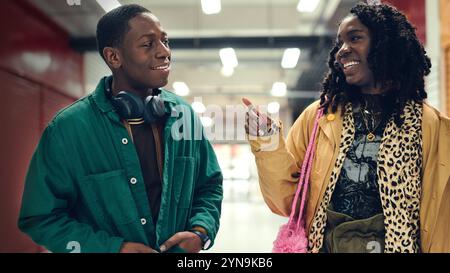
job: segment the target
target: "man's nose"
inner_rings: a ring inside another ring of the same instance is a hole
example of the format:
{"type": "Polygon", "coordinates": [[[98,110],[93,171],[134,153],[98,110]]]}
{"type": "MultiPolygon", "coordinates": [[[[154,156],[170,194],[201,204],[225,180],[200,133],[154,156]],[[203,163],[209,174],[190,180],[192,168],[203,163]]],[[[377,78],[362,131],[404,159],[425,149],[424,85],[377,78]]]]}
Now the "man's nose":
{"type": "Polygon", "coordinates": [[[159,47],[157,54],[157,57],[160,58],[170,58],[171,54],[170,48],[165,44],[162,42],[160,42],[159,47]]]}

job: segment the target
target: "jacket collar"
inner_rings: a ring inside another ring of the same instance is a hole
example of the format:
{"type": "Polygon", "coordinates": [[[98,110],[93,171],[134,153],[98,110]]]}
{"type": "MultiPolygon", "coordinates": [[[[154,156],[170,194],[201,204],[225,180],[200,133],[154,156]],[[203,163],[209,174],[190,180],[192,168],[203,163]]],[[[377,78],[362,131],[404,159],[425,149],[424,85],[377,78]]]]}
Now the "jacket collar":
{"type": "MultiPolygon", "coordinates": [[[[333,149],[333,153],[337,155],[340,144],[343,125],[343,118],[341,114],[342,107],[338,107],[338,109],[335,114],[331,112],[331,106],[328,110],[328,114],[324,115],[323,117],[319,119],[319,128],[324,134],[333,149]]],[[[318,186],[320,190],[319,196],[324,196],[329,181],[322,180],[318,186]]],[[[316,214],[319,206],[320,198],[318,198],[315,203],[315,211],[314,215],[316,214]]],[[[313,224],[311,220],[310,225],[313,224]]],[[[308,229],[311,227],[309,225],[308,229]]]]}
{"type": "Polygon", "coordinates": [[[113,110],[113,106],[111,102],[106,93],[106,84],[105,84],[107,77],[103,77],[99,82],[97,86],[92,95],[94,101],[100,110],[105,113],[110,112],[113,110]]]}
{"type": "Polygon", "coordinates": [[[341,138],[343,118],[341,114],[341,107],[338,107],[336,113],[331,113],[331,106],[328,111],[328,114],[324,115],[319,121],[319,126],[320,128],[324,133],[328,140],[332,143],[334,148],[338,145],[340,144],[341,138]]]}
{"type": "MultiPolygon", "coordinates": [[[[99,82],[94,92],[93,93],[93,99],[101,111],[105,113],[113,111],[114,108],[112,104],[110,99],[108,97],[106,91],[106,79],[109,77],[103,77],[99,82]]],[[[174,105],[178,104],[176,95],[171,92],[161,88],[161,98],[166,102],[174,105]]]]}

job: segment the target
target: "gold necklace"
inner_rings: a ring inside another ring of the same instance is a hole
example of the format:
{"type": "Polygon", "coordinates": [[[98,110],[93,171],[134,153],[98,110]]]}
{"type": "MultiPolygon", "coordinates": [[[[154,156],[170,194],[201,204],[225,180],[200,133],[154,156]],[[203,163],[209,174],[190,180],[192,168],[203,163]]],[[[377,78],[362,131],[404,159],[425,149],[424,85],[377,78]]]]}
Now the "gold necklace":
{"type": "Polygon", "coordinates": [[[375,137],[375,132],[379,125],[380,125],[381,121],[376,125],[378,126],[374,126],[373,114],[369,111],[368,110],[361,107],[362,111],[361,112],[363,120],[363,122],[368,133],[366,138],[369,142],[373,142],[375,140],[376,136],[375,137]],[[372,120],[372,127],[375,127],[371,130],[369,130],[368,122],[366,116],[366,114],[368,114],[371,116],[372,120]]]}

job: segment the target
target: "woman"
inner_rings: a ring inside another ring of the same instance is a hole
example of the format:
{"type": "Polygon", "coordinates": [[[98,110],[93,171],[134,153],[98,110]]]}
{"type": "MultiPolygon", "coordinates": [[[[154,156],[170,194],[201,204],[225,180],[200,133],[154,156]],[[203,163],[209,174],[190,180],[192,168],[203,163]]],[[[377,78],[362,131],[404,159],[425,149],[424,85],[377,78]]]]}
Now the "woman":
{"type": "Polygon", "coordinates": [[[319,121],[319,129],[316,141],[316,154],[313,162],[306,213],[306,228],[308,232],[308,251],[313,252],[450,252],[450,120],[425,103],[427,94],[424,88],[424,77],[430,73],[431,63],[412,26],[404,15],[391,6],[358,4],[341,23],[337,35],[336,43],[329,56],[329,71],[324,80],[320,100],[309,106],[294,123],[285,141],[280,130],[264,131],[255,119],[266,120],[262,114],[251,112],[247,133],[257,136],[267,135],[250,141],[257,164],[263,196],[267,204],[273,212],[285,216],[289,215],[300,169],[318,109],[323,107],[325,114],[319,121]]]}

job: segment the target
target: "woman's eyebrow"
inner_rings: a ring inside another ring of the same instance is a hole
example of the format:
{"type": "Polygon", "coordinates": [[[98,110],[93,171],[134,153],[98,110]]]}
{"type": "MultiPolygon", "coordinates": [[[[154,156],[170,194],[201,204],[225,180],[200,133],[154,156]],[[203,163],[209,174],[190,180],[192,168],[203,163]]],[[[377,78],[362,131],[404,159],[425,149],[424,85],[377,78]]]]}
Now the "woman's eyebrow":
{"type": "Polygon", "coordinates": [[[360,32],[364,32],[364,30],[360,29],[354,29],[350,30],[347,34],[348,35],[354,34],[360,32]]]}
{"type": "MultiPolygon", "coordinates": [[[[362,29],[353,29],[344,34],[346,35],[350,35],[354,34],[358,32],[364,32],[364,30],[362,29]]],[[[340,34],[339,32],[336,39],[341,39],[341,36],[343,35],[341,35],[343,31],[340,34]]]]}

